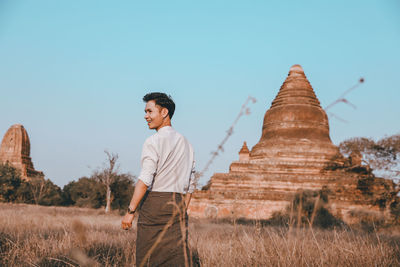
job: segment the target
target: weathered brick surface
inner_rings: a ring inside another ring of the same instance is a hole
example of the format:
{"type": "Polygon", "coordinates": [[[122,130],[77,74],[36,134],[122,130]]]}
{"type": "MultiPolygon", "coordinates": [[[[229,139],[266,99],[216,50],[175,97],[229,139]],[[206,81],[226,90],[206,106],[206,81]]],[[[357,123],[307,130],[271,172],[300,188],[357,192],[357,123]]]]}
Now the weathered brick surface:
{"type": "Polygon", "coordinates": [[[11,126],[5,134],[2,141],[0,148],[0,162],[5,163],[7,162],[20,171],[22,179],[28,179],[39,176],[44,177],[43,173],[35,170],[30,156],[30,142],[28,134],[22,124],[16,124],[11,126]]]}

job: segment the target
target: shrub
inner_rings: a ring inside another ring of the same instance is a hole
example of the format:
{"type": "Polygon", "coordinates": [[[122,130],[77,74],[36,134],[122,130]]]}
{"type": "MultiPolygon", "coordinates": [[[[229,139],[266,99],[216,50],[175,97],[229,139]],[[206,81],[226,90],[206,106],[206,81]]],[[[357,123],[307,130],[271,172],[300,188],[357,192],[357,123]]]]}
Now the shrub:
{"type": "Polygon", "coordinates": [[[3,202],[12,202],[16,201],[18,188],[20,187],[22,180],[21,180],[19,171],[7,163],[5,164],[0,164],[0,201],[3,202]]]}
{"type": "Polygon", "coordinates": [[[344,222],[333,216],[327,208],[329,191],[325,186],[321,190],[317,191],[306,190],[304,191],[301,190],[295,194],[293,201],[288,205],[284,211],[277,212],[273,213],[271,218],[267,221],[269,225],[282,226],[305,225],[316,226],[322,228],[331,228],[335,226],[345,226],[344,222]]]}
{"type": "Polygon", "coordinates": [[[379,212],[365,210],[359,209],[354,209],[349,212],[349,214],[352,218],[354,222],[353,226],[357,226],[361,228],[363,230],[367,232],[372,232],[376,231],[382,227],[384,226],[385,222],[384,216],[379,212]]]}

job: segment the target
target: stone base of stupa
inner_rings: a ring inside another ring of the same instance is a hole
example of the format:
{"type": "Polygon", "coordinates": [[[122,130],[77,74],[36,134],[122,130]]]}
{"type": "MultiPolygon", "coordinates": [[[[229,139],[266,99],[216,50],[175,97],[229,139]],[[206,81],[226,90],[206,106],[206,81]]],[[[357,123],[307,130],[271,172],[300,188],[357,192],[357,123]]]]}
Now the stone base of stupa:
{"type": "Polygon", "coordinates": [[[203,218],[226,218],[269,219],[274,212],[282,211],[293,201],[295,194],[301,190],[306,191],[317,191],[324,190],[330,192],[328,202],[333,214],[346,219],[349,210],[364,208],[377,211],[381,210],[379,206],[375,203],[380,194],[384,194],[386,188],[395,186],[391,182],[380,178],[373,178],[377,181],[374,190],[374,194],[367,194],[360,190],[359,179],[366,179],[358,174],[342,172],[326,172],[319,175],[304,174],[272,173],[256,174],[231,172],[229,173],[216,173],[211,179],[210,189],[197,191],[193,195],[192,200],[190,205],[189,214],[194,217],[203,218]]]}
{"type": "Polygon", "coordinates": [[[360,188],[359,178],[365,179],[356,174],[338,172],[319,176],[310,177],[305,175],[271,174],[267,175],[247,176],[231,173],[226,174],[222,173],[215,174],[212,178],[211,188],[208,190],[202,190],[194,192],[189,209],[189,216],[197,218],[241,218],[259,220],[266,220],[270,219],[274,212],[281,212],[285,210],[293,200],[295,195],[302,191],[317,191],[324,190],[329,192],[328,197],[328,208],[332,214],[346,222],[351,223],[354,211],[360,211],[381,213],[385,216],[388,212],[387,207],[380,207],[376,201],[384,197],[389,188],[394,189],[394,182],[380,178],[374,178],[375,184],[373,190],[373,194],[364,192],[360,188]]]}

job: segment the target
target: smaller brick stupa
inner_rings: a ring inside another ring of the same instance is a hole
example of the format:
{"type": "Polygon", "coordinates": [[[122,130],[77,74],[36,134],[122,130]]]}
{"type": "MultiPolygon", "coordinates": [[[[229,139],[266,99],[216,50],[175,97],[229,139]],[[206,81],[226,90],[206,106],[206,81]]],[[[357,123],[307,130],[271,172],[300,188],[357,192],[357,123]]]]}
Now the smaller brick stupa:
{"type": "Polygon", "coordinates": [[[30,142],[28,134],[23,125],[19,124],[15,124],[10,127],[4,136],[0,148],[0,163],[8,163],[20,171],[22,179],[26,179],[28,180],[35,177],[44,177],[43,172],[37,171],[34,168],[30,155],[30,142]]]}

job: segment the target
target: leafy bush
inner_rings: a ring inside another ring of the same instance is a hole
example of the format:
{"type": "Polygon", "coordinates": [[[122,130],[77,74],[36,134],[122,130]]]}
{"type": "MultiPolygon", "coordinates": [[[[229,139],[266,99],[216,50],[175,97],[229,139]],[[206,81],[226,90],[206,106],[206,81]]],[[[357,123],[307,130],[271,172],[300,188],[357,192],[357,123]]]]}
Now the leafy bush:
{"type": "MultiPolygon", "coordinates": [[[[97,177],[82,177],[77,181],[73,181],[64,186],[62,193],[63,201],[63,205],[68,206],[73,205],[81,207],[96,208],[104,207],[106,204],[106,187],[95,178],[97,177]]],[[[112,201],[111,205],[112,209],[126,209],[132,196],[134,188],[134,177],[128,174],[119,174],[110,186],[112,195],[112,201]]]]}
{"type": "Polygon", "coordinates": [[[385,218],[384,217],[381,213],[377,212],[358,209],[354,209],[349,212],[349,214],[353,219],[353,221],[355,221],[354,227],[358,225],[362,230],[369,232],[373,232],[379,229],[384,226],[385,222],[385,218]]]}
{"type": "Polygon", "coordinates": [[[323,228],[331,228],[335,226],[341,226],[346,225],[341,220],[333,216],[326,207],[328,203],[328,197],[329,191],[325,187],[318,191],[304,190],[306,191],[300,191],[296,193],[293,200],[284,211],[277,212],[273,213],[271,218],[268,221],[269,224],[279,226],[308,225],[323,228]]]}
{"type": "Polygon", "coordinates": [[[374,174],[378,176],[382,176],[386,178],[400,178],[400,134],[389,136],[376,141],[369,138],[360,137],[348,139],[340,143],[339,146],[340,152],[345,155],[351,155],[352,152],[360,153],[362,157],[362,161],[372,168],[374,170],[374,174]]]}
{"type": "Polygon", "coordinates": [[[21,180],[19,171],[7,163],[5,164],[0,164],[0,202],[12,202],[16,201],[18,197],[17,192],[19,187],[20,187],[22,180],[21,180]]]}
{"type": "Polygon", "coordinates": [[[63,191],[63,200],[64,205],[75,205],[81,207],[99,208],[105,205],[105,193],[101,184],[94,179],[85,177],[83,177],[78,179],[78,181],[73,181],[64,186],[63,191]]]}

